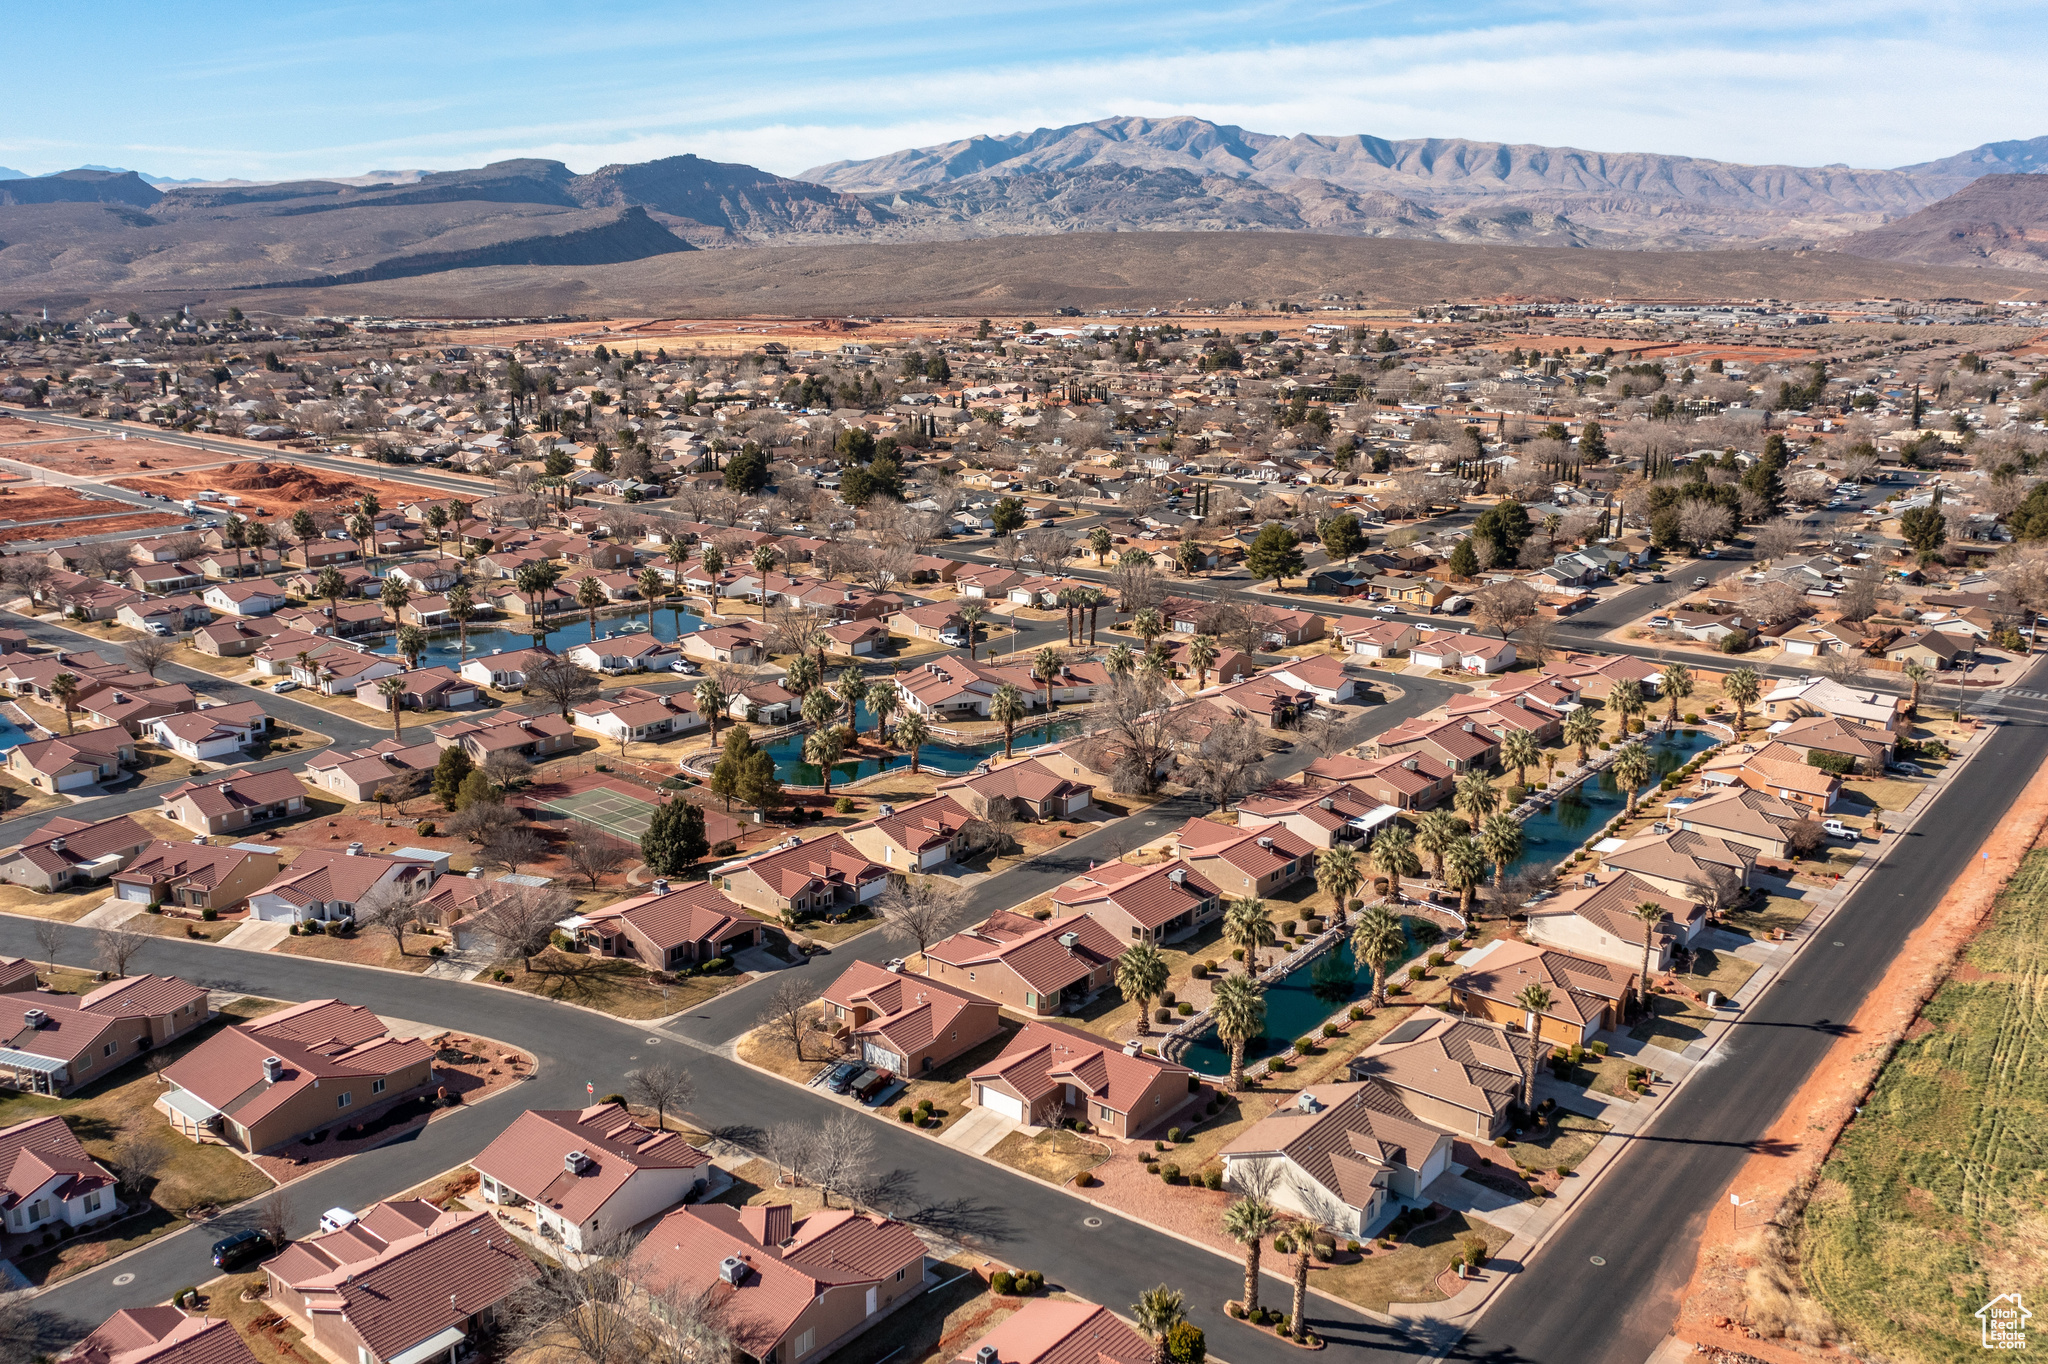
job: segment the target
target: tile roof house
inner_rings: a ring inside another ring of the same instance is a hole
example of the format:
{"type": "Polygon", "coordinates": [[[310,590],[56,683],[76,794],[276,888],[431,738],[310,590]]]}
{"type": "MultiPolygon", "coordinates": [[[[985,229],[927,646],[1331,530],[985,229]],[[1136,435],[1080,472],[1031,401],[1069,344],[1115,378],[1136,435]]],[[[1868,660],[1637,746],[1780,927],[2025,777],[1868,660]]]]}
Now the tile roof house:
{"type": "Polygon", "coordinates": [[[1092,786],[1067,778],[1034,757],[1026,757],[978,775],[970,775],[941,783],[936,790],[977,816],[986,818],[993,802],[1006,802],[1016,818],[1027,821],[1068,818],[1082,813],[1092,805],[1092,786]]]}
{"type": "Polygon", "coordinates": [[[1424,1006],[1346,1064],[1352,1079],[1373,1080],[1396,1091],[1407,1110],[1433,1125],[1485,1142],[1505,1132],[1514,1116],[1525,1079],[1549,1052],[1549,1045],[1522,1032],[1424,1006]]]}
{"type": "Polygon", "coordinates": [[[1380,800],[1356,784],[1337,782],[1324,785],[1275,784],[1238,801],[1238,828],[1259,830],[1281,826],[1318,850],[1341,846],[1356,849],[1367,835],[1397,813],[1397,806],[1380,800]]]}
{"type": "Polygon", "coordinates": [[[1808,762],[1804,751],[1773,741],[1760,745],[1746,744],[1725,746],[1700,768],[1702,784],[1710,789],[1737,784],[1773,795],[1783,801],[1803,806],[1817,816],[1833,808],[1842,788],[1842,777],[1808,762]]]}
{"type": "Polygon", "coordinates": [[[1706,926],[1706,908],[1689,899],[1671,894],[1628,872],[1599,875],[1587,872],[1579,884],[1562,891],[1554,899],[1528,907],[1527,934],[1534,943],[1641,971],[1646,936],[1651,946],[1651,972],[1669,969],[1675,949],[1689,948],[1706,926]],[[1638,906],[1652,903],[1662,906],[1665,915],[1655,925],[1646,925],[1634,912],[1638,906]]]}
{"type": "Polygon", "coordinates": [[[1381,755],[1416,753],[1428,755],[1458,773],[1491,767],[1498,761],[1499,739],[1492,729],[1473,718],[1458,719],[1425,715],[1413,718],[1382,733],[1373,742],[1381,755]]]}
{"type": "Polygon", "coordinates": [[[978,816],[943,796],[933,796],[845,828],[841,833],[858,851],[893,871],[930,871],[959,856],[966,847],[965,832],[978,816]]]}
{"type": "Polygon", "coordinates": [[[1240,828],[1225,826],[1194,816],[1178,830],[1176,857],[1201,876],[1225,899],[1249,895],[1266,897],[1313,873],[1316,847],[1284,827],[1240,828]]]}
{"type": "Polygon", "coordinates": [[[193,712],[162,716],[147,723],[150,740],[193,761],[233,760],[242,750],[270,731],[270,718],[261,700],[206,707],[193,712]]]}
{"type": "Polygon", "coordinates": [[[301,851],[289,866],[249,896],[249,913],[251,920],[292,923],[353,917],[357,903],[365,898],[374,887],[392,885],[422,894],[431,887],[435,874],[433,868],[417,860],[362,853],[358,844],[345,850],[308,849],[301,851]]]}
{"type": "Polygon", "coordinates": [[[374,654],[351,648],[334,647],[320,651],[307,662],[293,661],[290,668],[290,676],[302,686],[316,689],[328,696],[358,695],[358,688],[406,671],[403,661],[394,657],[374,654]]]}
{"type": "Polygon", "coordinates": [[[1027,1024],[999,1056],[969,1077],[973,1102],[1031,1127],[1054,1126],[1066,1119],[1086,1120],[1104,1134],[1121,1139],[1133,1139],[1165,1123],[1198,1097],[1199,1085],[1188,1068],[1145,1055],[1130,1055],[1106,1039],[1058,1024],[1039,1021],[1027,1024]]]}
{"type": "Polygon", "coordinates": [[[254,1356],[230,1321],[188,1314],[173,1305],[124,1309],[114,1314],[59,1358],[61,1364],[257,1364],[254,1356]]]}
{"type": "Polygon", "coordinates": [[[1354,655],[1370,659],[1387,659],[1397,657],[1409,651],[1420,637],[1420,631],[1412,624],[1396,621],[1347,620],[1340,628],[1340,635],[1347,651],[1354,655]]]}
{"type": "Polygon", "coordinates": [[[411,745],[387,739],[367,749],[337,752],[331,748],[311,756],[302,770],[303,780],[321,790],[334,793],[351,802],[373,801],[381,788],[394,782],[409,782],[413,772],[430,771],[436,766],[443,750],[435,742],[411,745]]]}
{"type": "Polygon", "coordinates": [[[488,1211],[444,1211],[423,1200],[376,1203],[346,1228],[293,1243],[264,1266],[272,1306],[310,1337],[324,1357],[366,1364],[433,1364],[462,1357],[464,1344],[483,1334],[502,1304],[537,1274],[514,1236],[488,1211]]]}
{"type": "Polygon", "coordinates": [[[663,641],[643,630],[610,634],[594,642],[576,645],[568,651],[568,657],[579,665],[607,675],[639,671],[662,670],[684,656],[676,645],[663,641]]]}
{"type": "Polygon", "coordinates": [[[1450,766],[1424,750],[1368,759],[1342,754],[1316,759],[1304,772],[1304,778],[1316,784],[1349,784],[1380,803],[1400,809],[1426,809],[1454,795],[1457,774],[1450,766]]]}
{"type": "Polygon", "coordinates": [[[801,843],[793,843],[716,869],[727,894],[743,905],[783,919],[813,913],[835,917],[858,905],[870,904],[888,888],[889,868],[872,860],[840,832],[834,831],[801,843]]]}
{"type": "Polygon", "coordinates": [[[72,1230],[108,1219],[122,1211],[114,1176],[89,1156],[61,1115],[53,1114],[0,1129],[0,1212],[8,1234],[20,1235],[63,1228],[72,1230]]]}
{"type": "Polygon", "coordinates": [[[124,727],[113,726],[22,744],[6,750],[7,772],[34,787],[58,792],[77,791],[102,781],[115,779],[124,766],[131,766],[136,762],[135,740],[124,727]]]}
{"type": "Polygon", "coordinates": [[[421,1093],[433,1084],[434,1048],[423,1039],[390,1037],[383,1021],[366,1009],[329,999],[306,1002],[246,1023],[228,1026],[202,1041],[162,1073],[167,1088],[156,1104],[178,1131],[196,1141],[219,1140],[251,1153],[264,1151],[334,1125],[354,1123],[392,1103],[421,1093]]]}
{"type": "Polygon", "coordinates": [[[677,641],[683,654],[698,661],[750,665],[765,661],[767,650],[760,633],[749,625],[737,624],[699,630],[683,636],[677,641]]]}
{"type": "Polygon", "coordinates": [[[1528,1013],[1518,998],[1530,984],[1541,985],[1550,995],[1551,1003],[1537,1018],[1538,1038],[1567,1047],[1590,1042],[1597,1033],[1618,1028],[1637,974],[1629,967],[1536,944],[1500,939],[1460,959],[1465,971],[1450,983],[1450,1006],[1458,1012],[1504,1025],[1525,1025],[1528,1013]]]}
{"type": "Polygon", "coordinates": [[[21,1015],[0,1032],[0,1076],[8,1086],[27,1092],[61,1095],[111,1073],[129,1060],[201,1024],[210,1017],[206,989],[174,977],[145,976],[117,979],[83,996],[14,994],[21,1015]]]}
{"type": "Polygon", "coordinates": [[[1545,675],[1575,683],[1585,700],[1604,700],[1614,682],[1632,677],[1641,684],[1646,696],[1653,696],[1657,693],[1662,670],[1659,664],[1633,655],[1574,654],[1564,652],[1544,662],[1541,670],[1545,675]]]}
{"type": "Polygon", "coordinates": [[[185,782],[164,795],[158,814],[197,832],[209,835],[239,831],[270,820],[305,813],[306,794],[296,775],[283,769],[264,772],[233,771],[219,774],[203,782],[185,782]]]}
{"type": "Polygon", "coordinates": [[[227,847],[160,841],[149,844],[128,866],[113,876],[116,900],[149,905],[170,905],[185,909],[225,911],[240,908],[251,894],[270,882],[278,874],[277,850],[252,844],[227,847]]]}
{"type": "Polygon", "coordinates": [[[1603,870],[1628,871],[1668,893],[1694,899],[1712,907],[1724,903],[1749,885],[1757,854],[1753,847],[1719,837],[1680,829],[1664,834],[1654,834],[1630,840],[1620,847],[1599,855],[1603,870]]]}
{"type": "Polygon", "coordinates": [[[924,953],[928,975],[1032,1016],[1048,1016],[1078,1005],[1109,985],[1115,961],[1127,945],[1107,928],[1087,915],[1063,916],[1044,921],[1001,910],[979,924],[929,946],[924,953]]]}
{"type": "Polygon", "coordinates": [[[1317,701],[1326,704],[1349,702],[1358,699],[1358,690],[1362,680],[1348,672],[1341,658],[1322,655],[1295,660],[1270,669],[1267,675],[1313,694],[1317,701]]]}
{"type": "Polygon", "coordinates": [[[182,683],[161,686],[130,687],[119,685],[88,688],[78,700],[78,709],[90,719],[96,727],[117,725],[142,738],[149,723],[159,717],[197,711],[199,699],[182,683]]]}
{"type": "Polygon", "coordinates": [[[148,833],[124,815],[95,823],[57,815],[36,831],[35,837],[0,857],[0,880],[40,891],[60,890],[81,881],[103,881],[130,863],[151,841],[148,833]]]}
{"type": "Polygon", "coordinates": [[[290,597],[280,585],[266,578],[250,582],[218,582],[208,587],[201,595],[206,605],[216,612],[230,616],[266,616],[289,603],[290,597]]]}
{"type": "Polygon", "coordinates": [[[1287,1103],[1240,1134],[1221,1150],[1225,1183],[1234,1189],[1256,1183],[1246,1167],[1258,1167],[1261,1174],[1275,1176],[1270,1196],[1277,1206],[1320,1222],[1344,1237],[1368,1237],[1407,1204],[1427,1204],[1424,1189],[1451,1166],[1452,1134],[1421,1119],[1409,1109],[1398,1091],[1375,1080],[1324,1083],[1303,1088],[1287,1103]],[[1343,1210],[1328,1220],[1314,1214],[1343,1210]]]}
{"type": "Polygon", "coordinates": [[[1410,656],[1415,664],[1429,668],[1487,674],[1502,672],[1513,665],[1517,657],[1513,641],[1460,634],[1437,634],[1420,639],[1410,647],[1410,656]]]}
{"type": "Polygon", "coordinates": [[[1215,884],[1187,865],[1171,861],[1142,867],[1114,860],[1073,878],[1051,892],[1056,911],[1063,916],[1084,915],[1102,926],[1119,941],[1159,944],[1191,934],[1222,915],[1223,898],[1215,884]]]}
{"type": "Polygon", "coordinates": [[[579,939],[600,956],[632,959],[655,971],[670,971],[716,958],[725,958],[763,941],[764,927],[709,882],[672,889],[668,881],[657,879],[649,892],[594,910],[569,921],[579,939]]]}
{"type": "MultiPolygon", "coordinates": [[[[420,711],[461,709],[477,705],[483,700],[482,691],[475,685],[444,664],[390,674],[402,687],[396,698],[399,709],[420,711]]],[[[353,694],[356,701],[382,713],[390,714],[391,701],[383,695],[381,678],[359,682],[353,694]]]]}
{"type": "Polygon", "coordinates": [[[528,716],[512,711],[500,711],[487,715],[447,722],[430,728],[435,741],[442,748],[460,745],[479,766],[493,753],[509,751],[533,760],[576,747],[575,726],[554,714],[528,716]]]}
{"type": "Polygon", "coordinates": [[[1681,830],[1712,836],[1728,843],[1748,846],[1760,856],[1783,859],[1789,855],[1788,836],[1792,826],[1811,819],[1811,812],[1802,805],[1783,800],[1770,793],[1739,785],[1668,811],[1668,821],[1681,830]]]}
{"type": "Polygon", "coordinates": [[[478,685],[501,690],[518,690],[525,687],[528,673],[556,655],[544,646],[499,652],[468,659],[460,669],[462,676],[478,685]]]}
{"type": "Polygon", "coordinates": [[[855,961],[820,996],[865,1065],[906,1077],[916,1077],[988,1041],[999,1033],[1000,1008],[995,1002],[953,987],[930,977],[891,971],[871,963],[855,961]]]}
{"type": "Polygon", "coordinates": [[[707,727],[690,692],[661,693],[638,687],[628,687],[605,693],[602,697],[574,705],[570,718],[576,727],[597,733],[608,739],[623,742],[641,742],[694,732],[707,727]]]}
{"type": "Polygon", "coordinates": [[[894,679],[907,707],[923,716],[942,718],[987,718],[994,694],[1005,682],[1017,687],[1027,711],[1042,710],[1046,703],[1046,686],[1025,667],[999,667],[951,655],[928,660],[894,679]]]}
{"type": "Polygon", "coordinates": [[[572,1251],[586,1251],[683,1201],[693,1190],[704,1191],[715,1171],[711,1157],[674,1132],[652,1130],[635,1121],[621,1103],[600,1103],[579,1110],[526,1111],[472,1159],[484,1198],[495,1205],[532,1208],[540,1234],[572,1251]]]}
{"type": "Polygon", "coordinates": [[[1023,1307],[982,1337],[964,1346],[952,1364],[982,1364],[990,1358],[1002,1364],[1151,1364],[1155,1357],[1152,1343],[1106,1308],[1089,1302],[1034,1297],[1025,1301],[1023,1307]]]}
{"type": "Polygon", "coordinates": [[[793,1364],[822,1358],[895,1308],[922,1293],[927,1283],[924,1243],[906,1223],[846,1210],[822,1210],[797,1220],[789,1204],[738,1208],[712,1203],[672,1211],[645,1236],[627,1262],[627,1277],[650,1288],[704,1296],[740,1351],[759,1364],[793,1364]]]}
{"type": "Polygon", "coordinates": [[[1897,735],[1878,727],[1829,715],[1812,717],[1771,726],[1770,737],[1774,744],[1791,750],[1803,759],[1815,751],[1849,758],[1865,771],[1881,773],[1892,757],[1897,735]]]}

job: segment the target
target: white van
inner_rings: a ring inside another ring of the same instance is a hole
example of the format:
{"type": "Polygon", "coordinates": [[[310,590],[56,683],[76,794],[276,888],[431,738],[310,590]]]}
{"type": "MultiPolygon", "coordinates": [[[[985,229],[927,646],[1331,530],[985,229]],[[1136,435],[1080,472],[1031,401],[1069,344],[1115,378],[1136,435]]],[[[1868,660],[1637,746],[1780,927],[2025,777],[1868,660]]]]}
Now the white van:
{"type": "Polygon", "coordinates": [[[358,1220],[357,1215],[344,1208],[331,1208],[321,1216],[319,1226],[322,1234],[341,1230],[358,1220]]]}

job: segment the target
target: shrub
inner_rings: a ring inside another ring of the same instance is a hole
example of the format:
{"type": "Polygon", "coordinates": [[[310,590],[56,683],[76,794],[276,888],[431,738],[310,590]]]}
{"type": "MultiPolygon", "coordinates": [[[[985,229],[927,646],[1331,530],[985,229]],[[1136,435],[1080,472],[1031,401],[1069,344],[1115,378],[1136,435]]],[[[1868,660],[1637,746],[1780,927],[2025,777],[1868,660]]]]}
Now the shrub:
{"type": "Polygon", "coordinates": [[[507,982],[511,980],[511,972],[502,969],[494,971],[494,980],[501,982],[507,982]]]}
{"type": "Polygon", "coordinates": [[[1182,1321],[1177,1323],[1166,1332],[1165,1343],[1169,1364],[1204,1364],[1206,1357],[1206,1342],[1202,1329],[1190,1322],[1182,1321]]]}
{"type": "Polygon", "coordinates": [[[1028,1270],[1017,1276],[1016,1281],[1016,1288],[1021,1293],[1034,1293],[1040,1291],[1044,1284],[1044,1277],[1041,1271],[1034,1270],[1028,1270]]]}
{"type": "Polygon", "coordinates": [[[1325,1038],[1334,1038],[1340,1035],[1341,1030],[1333,1022],[1326,1022],[1321,1027],[1321,1035],[1325,1038]]]}
{"type": "Polygon", "coordinates": [[[1367,1016],[1367,1012],[1363,1006],[1354,1005],[1350,1009],[1348,1015],[1351,1021],[1363,1021],[1367,1016]]]}
{"type": "Polygon", "coordinates": [[[1428,969],[1421,963],[1410,964],[1406,971],[1408,979],[1412,981],[1422,981],[1426,975],[1428,969]]]}
{"type": "Polygon", "coordinates": [[[429,955],[434,958],[442,958],[446,956],[446,951],[445,947],[439,944],[430,945],[429,951],[429,955]]]}
{"type": "Polygon", "coordinates": [[[1159,1168],[1159,1174],[1164,1181],[1170,1184],[1178,1183],[1181,1177],[1181,1167],[1175,1162],[1163,1162],[1159,1168]]]}
{"type": "Polygon", "coordinates": [[[626,1102],[625,1096],[618,1093],[611,1093],[604,1096],[599,1100],[600,1104],[617,1104],[624,1105],[626,1102]]]}
{"type": "Polygon", "coordinates": [[[1162,1152],[1169,1149],[1167,1143],[1163,1140],[1159,1140],[1155,1139],[1153,1147],[1154,1151],[1162,1152]]]}
{"type": "Polygon", "coordinates": [[[1595,1054],[1603,1057],[1607,1055],[1609,1051],[1609,1044],[1603,1040],[1594,1040],[1588,1045],[1595,1054]]]}
{"type": "Polygon", "coordinates": [[[1233,961],[1242,962],[1245,960],[1245,950],[1241,947],[1232,949],[1231,957],[1233,961]]]}
{"type": "Polygon", "coordinates": [[[850,797],[840,796],[834,801],[834,809],[837,814],[853,814],[857,808],[856,802],[850,797]]]}
{"type": "Polygon", "coordinates": [[[1191,968],[1191,978],[1198,980],[1206,979],[1208,972],[1208,966],[1198,963],[1191,968]]]}
{"type": "Polygon", "coordinates": [[[1310,934],[1319,934],[1325,930],[1328,921],[1322,916],[1312,916],[1305,921],[1305,931],[1310,934]]]}
{"type": "Polygon", "coordinates": [[[1696,712],[1686,712],[1683,718],[1688,725],[1696,725],[1700,723],[1700,715],[1696,712]]]}
{"type": "Polygon", "coordinates": [[[1159,997],[1160,1003],[1167,1006],[1173,1006],[1176,1002],[1176,996],[1174,992],[1170,990],[1166,990],[1161,992],[1159,997]]]}
{"type": "Polygon", "coordinates": [[[1177,1145],[1186,1138],[1182,1128],[1176,1126],[1169,1129],[1165,1140],[1171,1145],[1177,1145]]]}
{"type": "Polygon", "coordinates": [[[1283,1335],[1287,1334],[1289,1327],[1289,1320],[1286,1313],[1271,1313],[1270,1321],[1276,1332],[1283,1335]]]}
{"type": "Polygon", "coordinates": [[[1428,955],[1427,960],[1428,965],[1433,968],[1443,966],[1447,960],[1445,952],[1433,952],[1428,955]]]}
{"type": "Polygon", "coordinates": [[[1315,1044],[1313,1038],[1303,1037],[1295,1040],[1293,1047],[1296,1054],[1302,1056],[1312,1055],[1315,1049],[1315,1044]]]}
{"type": "Polygon", "coordinates": [[[1221,1190],[1223,1181],[1223,1173],[1221,1169],[1212,1167],[1203,1171],[1201,1177],[1205,1187],[1211,1190],[1221,1190]]]}
{"type": "Polygon", "coordinates": [[[423,820],[416,827],[416,834],[423,837],[434,837],[437,832],[437,825],[435,821],[429,820],[423,820]]]}
{"type": "Polygon", "coordinates": [[[1075,1176],[1074,1183],[1076,1187],[1084,1188],[1091,1187],[1095,1181],[1091,1173],[1087,1171],[1082,1171],[1075,1176]]]}
{"type": "Polygon", "coordinates": [[[215,908],[209,907],[204,907],[201,912],[201,917],[204,922],[213,922],[218,920],[219,916],[218,912],[215,908]]]}
{"type": "Polygon", "coordinates": [[[1292,919],[1284,920],[1280,927],[1281,933],[1289,937],[1297,936],[1299,921],[1292,919]]]}
{"type": "Polygon", "coordinates": [[[927,1115],[933,1110],[934,1105],[930,1099],[926,1098],[921,1100],[916,1106],[917,1111],[920,1116],[927,1115]]]}
{"type": "Polygon", "coordinates": [[[1177,1014],[1183,1018],[1192,1016],[1195,1011],[1193,1006],[1190,1002],[1182,1001],[1175,1006],[1177,1014]]]}
{"type": "Polygon", "coordinates": [[[1264,1325],[1267,1319],[1267,1311],[1263,1308],[1253,1308],[1245,1319],[1254,1325],[1264,1325]]]}
{"type": "Polygon", "coordinates": [[[1349,1239],[1346,1244],[1346,1250],[1351,1253],[1355,1254],[1360,1252],[1362,1248],[1360,1242],[1356,1239],[1349,1239]]]}
{"type": "Polygon", "coordinates": [[[1235,1319],[1243,1319],[1245,1315],[1242,1305],[1235,1301],[1228,1303],[1227,1310],[1228,1315],[1235,1319]]]}
{"type": "Polygon", "coordinates": [[[575,946],[575,942],[566,931],[558,930],[550,935],[550,941],[553,946],[562,951],[572,951],[575,946]]]}
{"type": "Polygon", "coordinates": [[[1155,1010],[1155,1021],[1163,1024],[1170,1023],[1174,1017],[1173,1010],[1162,1007],[1155,1010]]]}
{"type": "Polygon", "coordinates": [[[1013,1294],[1015,1287],[1015,1277],[1009,1270],[996,1270],[990,1280],[990,1290],[998,1296],[1008,1296],[1013,1294]]]}
{"type": "Polygon", "coordinates": [[[705,974],[717,974],[729,969],[730,963],[725,957],[714,957],[703,964],[702,969],[705,974]]]}
{"type": "Polygon", "coordinates": [[[732,840],[723,840],[713,846],[712,850],[713,854],[722,857],[728,857],[734,855],[737,851],[737,844],[732,840]]]}
{"type": "MultiPolygon", "coordinates": [[[[161,904],[152,904],[147,906],[145,912],[149,914],[161,915],[163,911],[161,904]]],[[[293,925],[290,931],[296,933],[296,925],[293,925]]]]}
{"type": "Polygon", "coordinates": [[[1206,1114],[1211,1117],[1220,1112],[1221,1106],[1220,1100],[1212,1098],[1209,1102],[1206,1108],[1206,1114]]]}

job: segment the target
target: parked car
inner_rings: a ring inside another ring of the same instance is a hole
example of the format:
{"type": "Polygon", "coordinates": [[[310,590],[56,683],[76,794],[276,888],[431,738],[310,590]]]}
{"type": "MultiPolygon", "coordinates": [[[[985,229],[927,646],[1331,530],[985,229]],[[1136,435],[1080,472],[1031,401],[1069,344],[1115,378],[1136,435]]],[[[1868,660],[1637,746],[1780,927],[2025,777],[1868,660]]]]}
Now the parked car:
{"type": "Polygon", "coordinates": [[[267,1232],[255,1229],[248,1229],[217,1241],[212,1248],[212,1265],[219,1269],[231,1269],[268,1256],[278,1248],[267,1232]]]}
{"type": "Polygon", "coordinates": [[[863,1069],[859,1062],[845,1062],[834,1066],[826,1076],[826,1086],[832,1093],[843,1094],[847,1092],[853,1080],[857,1078],[863,1069]]]}
{"type": "Polygon", "coordinates": [[[864,1103],[871,1102],[889,1083],[891,1078],[889,1072],[870,1069],[863,1072],[853,1080],[849,1087],[849,1091],[864,1103]]]}
{"type": "Polygon", "coordinates": [[[1913,762],[1898,762],[1890,765],[1892,771],[1911,777],[1919,777],[1924,775],[1923,769],[1913,762]]]}
{"type": "Polygon", "coordinates": [[[1705,587],[1709,585],[1709,580],[1704,576],[1696,576],[1693,581],[1693,586],[1698,587],[1705,587]]]}
{"type": "Polygon", "coordinates": [[[1398,614],[1398,608],[1394,603],[1382,602],[1374,608],[1378,613],[1387,614],[1398,614]]]}
{"type": "Polygon", "coordinates": [[[287,678],[279,681],[272,685],[271,689],[273,693],[280,694],[296,690],[299,685],[295,680],[287,678]]]}
{"type": "Polygon", "coordinates": [[[1672,623],[1671,618],[1667,616],[1657,615],[1648,618],[1647,624],[1654,628],[1662,628],[1669,627],[1672,623]]]}
{"type": "Polygon", "coordinates": [[[357,1215],[345,1208],[335,1207],[322,1214],[319,1224],[321,1232],[325,1233],[341,1230],[357,1221],[357,1215]]]}
{"type": "Polygon", "coordinates": [[[1856,832],[1845,825],[1838,819],[1829,819],[1822,822],[1823,831],[1830,837],[1854,840],[1857,836],[1856,832]]]}

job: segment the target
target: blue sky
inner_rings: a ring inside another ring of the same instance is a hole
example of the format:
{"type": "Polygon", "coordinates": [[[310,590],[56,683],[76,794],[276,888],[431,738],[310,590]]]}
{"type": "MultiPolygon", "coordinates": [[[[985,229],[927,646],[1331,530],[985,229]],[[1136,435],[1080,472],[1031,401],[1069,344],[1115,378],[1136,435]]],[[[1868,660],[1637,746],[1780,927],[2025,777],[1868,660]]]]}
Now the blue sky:
{"type": "Polygon", "coordinates": [[[1461,137],[1800,164],[1903,165],[1992,141],[2048,134],[2038,82],[2048,38],[2037,4],[1801,3],[1377,3],[1070,3],[1065,0],[748,5],[468,3],[104,3],[16,8],[8,18],[9,49],[35,74],[0,113],[0,164],[35,174],[96,162],[178,177],[270,179],[417,167],[449,168],[526,154],[563,160],[576,170],[687,152],[792,174],[816,164],[957,138],[1122,115],[1192,114],[1267,132],[1461,137]]]}

